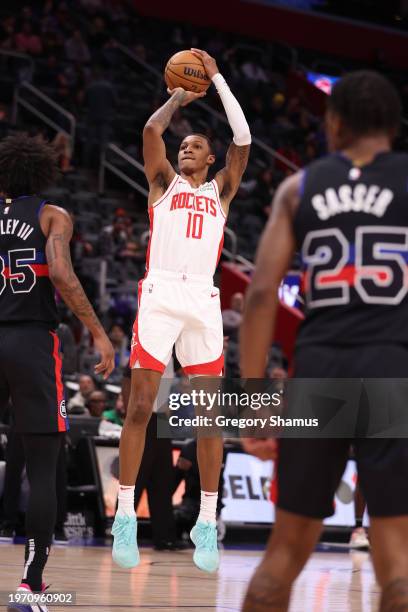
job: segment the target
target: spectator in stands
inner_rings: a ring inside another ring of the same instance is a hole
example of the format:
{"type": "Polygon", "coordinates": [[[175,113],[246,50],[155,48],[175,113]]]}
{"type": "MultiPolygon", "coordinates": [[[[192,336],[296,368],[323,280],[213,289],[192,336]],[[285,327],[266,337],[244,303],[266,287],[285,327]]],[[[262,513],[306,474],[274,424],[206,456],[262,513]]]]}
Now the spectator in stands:
{"type": "Polygon", "coordinates": [[[91,392],[86,401],[86,408],[88,409],[90,416],[95,417],[101,418],[103,413],[103,412],[107,410],[107,403],[106,392],[99,390],[95,390],[91,392]]]}
{"type": "Polygon", "coordinates": [[[73,170],[73,168],[71,164],[72,154],[71,144],[69,136],[65,132],[60,131],[56,135],[54,139],[51,144],[53,145],[57,153],[58,159],[58,163],[60,170],[64,173],[73,170]]]}
{"type": "Polygon", "coordinates": [[[105,410],[102,415],[103,418],[114,424],[122,426],[126,415],[126,408],[124,402],[122,393],[119,393],[116,399],[115,403],[115,407],[112,409],[105,410]]]}
{"type": "Polygon", "coordinates": [[[88,37],[91,48],[95,54],[95,59],[100,59],[100,53],[104,46],[107,44],[111,37],[107,30],[106,25],[105,19],[100,16],[96,16],[93,20],[89,29],[88,37]]]}
{"type": "Polygon", "coordinates": [[[259,64],[259,60],[255,60],[255,58],[249,58],[241,65],[241,70],[245,78],[257,82],[267,83],[269,79],[266,72],[263,67],[259,64]]]}
{"type": "Polygon", "coordinates": [[[0,104],[0,139],[4,138],[7,134],[10,127],[9,118],[8,113],[7,106],[3,104],[0,104]]]}
{"type": "Polygon", "coordinates": [[[0,22],[0,48],[7,50],[13,50],[15,47],[15,33],[16,21],[14,15],[6,15],[0,22]]]}
{"type": "Polygon", "coordinates": [[[61,2],[59,1],[56,7],[56,12],[55,12],[57,23],[57,27],[58,31],[62,33],[66,37],[74,30],[72,12],[68,8],[66,2],[61,2]]]}
{"type": "Polygon", "coordinates": [[[47,93],[51,93],[54,99],[59,102],[64,104],[69,96],[70,93],[66,76],[63,69],[59,63],[55,54],[48,56],[45,63],[42,63],[36,73],[36,85],[49,91],[47,93]]]}
{"type": "Polygon", "coordinates": [[[86,166],[97,165],[100,154],[108,141],[110,133],[110,123],[113,117],[118,102],[116,93],[112,83],[106,78],[100,66],[98,66],[93,69],[92,80],[85,90],[83,103],[87,111],[86,121],[87,131],[87,136],[84,148],[84,161],[86,166]],[[93,153],[98,156],[92,157],[93,153]]]}
{"type": "Polygon", "coordinates": [[[130,354],[128,348],[128,340],[123,329],[121,325],[117,324],[113,324],[111,328],[109,333],[109,337],[113,345],[115,352],[115,368],[123,368],[127,366],[129,359],[130,354]]]}
{"type": "Polygon", "coordinates": [[[129,238],[129,229],[126,221],[125,212],[123,209],[118,209],[115,213],[115,217],[112,224],[104,227],[102,230],[99,242],[99,251],[102,256],[109,256],[116,257],[121,251],[125,249],[129,238]]]}
{"type": "Polygon", "coordinates": [[[39,36],[33,32],[33,28],[30,22],[26,20],[23,24],[20,31],[18,31],[15,37],[15,42],[17,50],[31,55],[40,55],[42,52],[42,44],[41,40],[39,36]]]}
{"type": "MultiPolygon", "coordinates": [[[[189,532],[191,528],[195,523],[200,509],[200,482],[197,458],[197,440],[195,439],[189,441],[183,446],[174,469],[174,487],[173,491],[174,493],[183,479],[185,483],[185,491],[183,495],[181,503],[174,507],[174,513],[179,537],[184,532],[189,532]]],[[[220,477],[218,501],[216,514],[218,523],[223,505],[222,501],[224,480],[225,456],[225,450],[220,477]]]]}
{"type": "Polygon", "coordinates": [[[223,310],[222,314],[224,333],[233,339],[237,338],[238,330],[242,320],[243,311],[244,303],[244,296],[242,292],[237,292],[232,295],[230,302],[230,308],[223,310]]]}
{"type": "Polygon", "coordinates": [[[83,64],[75,64],[67,65],[64,70],[64,74],[70,91],[71,108],[75,111],[76,115],[83,106],[83,102],[85,93],[85,89],[90,77],[90,70],[83,64]]]}
{"type": "Polygon", "coordinates": [[[60,32],[58,25],[58,21],[55,13],[54,0],[45,0],[42,8],[41,23],[41,31],[45,34],[52,33],[56,34],[60,32]]]}
{"type": "Polygon", "coordinates": [[[69,326],[65,323],[61,322],[56,330],[60,341],[63,358],[63,375],[66,376],[75,374],[77,370],[78,364],[77,348],[74,336],[69,326]]]}
{"type": "Polygon", "coordinates": [[[48,57],[53,54],[60,62],[63,56],[63,50],[64,48],[62,36],[58,32],[52,31],[45,31],[41,37],[42,41],[43,49],[43,56],[48,57]]]}
{"type": "Polygon", "coordinates": [[[65,43],[65,53],[67,60],[81,64],[90,62],[91,56],[88,45],[79,29],[75,29],[72,35],[65,43]]]}
{"type": "Polygon", "coordinates": [[[273,170],[270,168],[265,168],[260,171],[257,178],[250,187],[250,193],[253,204],[252,213],[257,216],[265,223],[269,216],[271,209],[271,203],[275,188],[275,183],[273,170]]]}
{"type": "Polygon", "coordinates": [[[72,414],[87,414],[88,412],[86,409],[86,403],[90,395],[95,389],[95,385],[94,381],[92,377],[88,375],[81,375],[79,378],[79,389],[77,393],[69,400],[68,405],[68,412],[72,414]]]}

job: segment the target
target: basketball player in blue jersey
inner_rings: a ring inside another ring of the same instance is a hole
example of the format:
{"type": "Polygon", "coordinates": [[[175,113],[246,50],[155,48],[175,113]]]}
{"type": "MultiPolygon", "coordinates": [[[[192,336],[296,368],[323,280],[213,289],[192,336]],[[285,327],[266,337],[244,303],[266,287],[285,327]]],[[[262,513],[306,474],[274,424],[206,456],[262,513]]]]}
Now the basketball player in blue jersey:
{"type": "MultiPolygon", "coordinates": [[[[73,230],[72,222],[68,213],[37,195],[51,186],[57,176],[56,153],[50,146],[24,134],[16,134],[0,142],[0,399],[7,401],[11,398],[14,412],[15,430],[22,434],[30,491],[26,516],[26,530],[25,565],[19,590],[23,593],[43,591],[45,587],[42,576],[49,552],[55,525],[57,505],[56,490],[56,466],[64,431],[68,429],[58,338],[56,334],[57,316],[55,288],[66,304],[90,331],[102,360],[95,368],[95,372],[107,378],[114,367],[114,350],[83,289],[72,267],[69,245],[73,230]]],[[[46,612],[46,605],[26,605],[9,603],[8,612],[46,612]]]]}
{"type": "MultiPolygon", "coordinates": [[[[182,140],[178,156],[179,174],[168,161],[163,136],[175,111],[202,96],[179,88],[172,91],[170,99],[151,116],[143,130],[143,149],[146,175],[149,185],[150,242],[147,250],[146,275],[139,285],[139,307],[133,335],[131,359],[132,375],[131,394],[120,443],[120,484],[118,509],[112,531],[114,537],[113,558],[122,567],[135,567],[139,562],[136,535],[137,522],[134,507],[134,488],[144,448],[146,430],[163,373],[175,345],[176,353],[185,373],[191,377],[220,376],[223,369],[223,333],[219,291],[213,284],[213,276],[222,250],[223,232],[230,204],[237,191],[248,160],[251,136],[243,111],[218,69],[215,60],[203,51],[193,50],[202,60],[208,76],[216,87],[233,133],[233,140],[227,152],[225,167],[210,181],[206,178],[216,158],[206,136],[193,133],[182,140]]],[[[199,516],[190,536],[195,544],[194,561],[200,569],[210,572],[217,570],[219,559],[216,528],[216,509],[223,450],[222,437],[199,437],[197,447],[201,486],[201,503],[199,516]]]]}
{"type": "MultiPolygon", "coordinates": [[[[295,251],[299,251],[302,258],[306,304],[305,319],[297,336],[294,366],[294,377],[321,379],[407,378],[408,369],[408,292],[407,273],[408,251],[408,155],[392,152],[392,144],[400,126],[401,104],[397,92],[385,78],[374,72],[362,71],[349,74],[336,84],[328,101],[327,136],[332,154],[315,162],[282,183],[274,199],[271,216],[260,243],[253,280],[249,288],[241,335],[241,363],[243,378],[263,377],[267,352],[274,331],[278,302],[278,287],[290,265],[295,251]]],[[[360,485],[366,499],[370,520],[370,538],[375,574],[381,589],[380,612],[408,611],[408,439],[354,438],[308,439],[252,440],[246,448],[264,460],[278,454],[277,479],[278,490],[276,520],[265,555],[250,584],[243,607],[244,612],[283,612],[288,609],[292,585],[304,566],[319,539],[323,519],[334,513],[333,499],[349,457],[349,444],[353,443],[360,485]]],[[[385,389],[388,401],[397,383],[389,384],[376,380],[376,389],[385,389]]],[[[381,410],[387,411],[386,400],[381,410]]]]}

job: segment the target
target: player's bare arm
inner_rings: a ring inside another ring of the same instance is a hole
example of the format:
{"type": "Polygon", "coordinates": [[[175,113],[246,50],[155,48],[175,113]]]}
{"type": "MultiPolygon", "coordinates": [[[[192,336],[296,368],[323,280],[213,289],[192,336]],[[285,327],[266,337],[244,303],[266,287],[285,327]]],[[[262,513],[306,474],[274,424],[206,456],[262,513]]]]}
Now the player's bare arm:
{"type": "Polygon", "coordinates": [[[162,135],[168,127],[176,110],[205,95],[204,93],[197,94],[192,92],[187,92],[180,87],[168,92],[172,95],[167,102],[161,107],[150,117],[145,126],[143,132],[143,152],[145,172],[150,188],[149,193],[149,206],[153,204],[167,189],[175,175],[175,171],[166,157],[166,150],[164,141],[162,135]]]}
{"type": "Polygon", "coordinates": [[[244,378],[262,378],[265,374],[267,356],[274,330],[278,304],[278,290],[283,277],[290,266],[295,250],[295,239],[293,229],[293,217],[298,204],[301,173],[297,173],[284,181],[278,189],[272,204],[272,215],[262,235],[256,258],[256,269],[251,283],[246,294],[246,300],[240,338],[240,353],[241,373],[244,378]]]}
{"type": "Polygon", "coordinates": [[[233,141],[228,148],[226,159],[226,166],[216,174],[216,179],[220,193],[221,201],[224,210],[227,214],[229,205],[237,192],[247,165],[250,151],[250,145],[237,146],[233,141]]]}
{"type": "Polygon", "coordinates": [[[247,165],[249,156],[251,137],[250,130],[241,107],[229,88],[225,80],[220,73],[216,61],[209,54],[202,50],[196,49],[192,49],[193,53],[202,60],[204,66],[208,76],[213,82],[216,87],[222,102],[231,128],[234,136],[233,141],[229,147],[226,158],[226,164],[224,168],[218,172],[215,178],[219,189],[222,205],[225,213],[227,213],[229,205],[238,190],[242,177],[247,165]]]}
{"type": "Polygon", "coordinates": [[[56,206],[48,205],[44,208],[41,218],[41,228],[47,237],[46,254],[50,279],[62,297],[65,303],[90,331],[94,339],[95,346],[101,356],[101,362],[94,368],[97,374],[103,374],[106,379],[114,369],[114,350],[73,269],[69,246],[73,231],[73,225],[71,219],[65,210],[56,206]]]}

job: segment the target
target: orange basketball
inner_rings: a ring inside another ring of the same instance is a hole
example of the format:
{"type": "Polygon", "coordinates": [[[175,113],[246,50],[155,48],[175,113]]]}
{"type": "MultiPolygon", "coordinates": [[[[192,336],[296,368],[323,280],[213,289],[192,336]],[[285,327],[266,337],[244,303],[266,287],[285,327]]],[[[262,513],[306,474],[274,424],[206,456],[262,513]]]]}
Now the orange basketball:
{"type": "Polygon", "coordinates": [[[172,90],[177,87],[181,87],[186,90],[198,93],[207,90],[211,83],[211,81],[207,75],[203,64],[200,58],[196,57],[192,52],[187,50],[176,53],[172,56],[167,63],[164,76],[168,88],[172,90]]]}

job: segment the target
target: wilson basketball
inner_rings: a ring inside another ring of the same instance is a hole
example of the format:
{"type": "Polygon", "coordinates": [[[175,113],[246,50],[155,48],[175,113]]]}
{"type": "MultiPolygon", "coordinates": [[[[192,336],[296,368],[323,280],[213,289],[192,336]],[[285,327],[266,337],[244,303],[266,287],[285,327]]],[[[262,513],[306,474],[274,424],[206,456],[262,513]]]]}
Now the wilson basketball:
{"type": "Polygon", "coordinates": [[[196,57],[192,52],[187,50],[176,53],[172,56],[167,63],[164,76],[168,88],[172,90],[177,87],[182,87],[183,89],[197,93],[207,90],[211,83],[211,81],[207,75],[203,64],[200,58],[196,57]]]}

